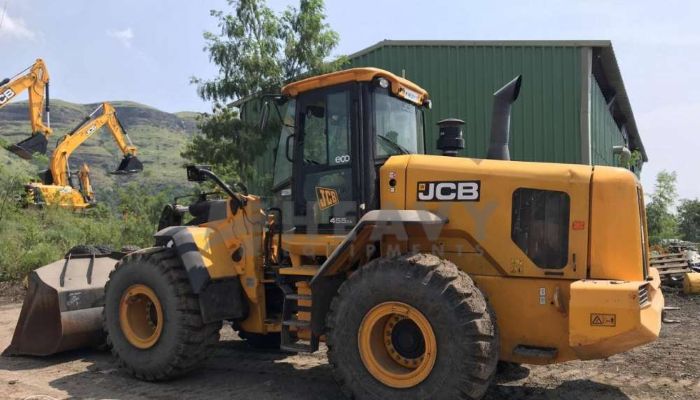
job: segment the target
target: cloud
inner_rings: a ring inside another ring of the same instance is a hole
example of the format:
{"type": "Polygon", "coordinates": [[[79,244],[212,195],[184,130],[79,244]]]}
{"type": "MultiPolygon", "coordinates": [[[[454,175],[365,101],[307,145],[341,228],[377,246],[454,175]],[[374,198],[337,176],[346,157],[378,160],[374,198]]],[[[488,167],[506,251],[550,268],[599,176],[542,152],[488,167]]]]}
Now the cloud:
{"type": "Polygon", "coordinates": [[[127,48],[131,48],[133,37],[134,39],[134,34],[130,26],[127,29],[114,31],[110,30],[107,31],[107,35],[119,41],[123,46],[127,48]]]}
{"type": "Polygon", "coordinates": [[[34,40],[36,37],[36,33],[28,29],[23,19],[12,17],[6,13],[4,16],[0,15],[0,37],[8,37],[16,39],[25,39],[34,40]]]}

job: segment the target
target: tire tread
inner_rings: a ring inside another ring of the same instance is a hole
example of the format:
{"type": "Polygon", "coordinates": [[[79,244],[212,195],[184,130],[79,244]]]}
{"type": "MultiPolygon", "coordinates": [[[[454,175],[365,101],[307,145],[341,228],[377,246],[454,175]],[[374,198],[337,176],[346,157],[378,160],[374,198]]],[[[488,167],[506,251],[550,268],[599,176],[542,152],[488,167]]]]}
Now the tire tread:
{"type": "MultiPolygon", "coordinates": [[[[353,293],[358,293],[371,282],[365,282],[373,277],[372,272],[383,269],[402,269],[401,274],[420,280],[421,284],[429,287],[434,293],[438,293],[447,303],[450,310],[458,317],[460,329],[464,329],[464,334],[454,336],[459,338],[459,347],[475,351],[465,363],[470,367],[467,375],[453,377],[449,380],[458,382],[453,393],[445,393],[443,398],[456,398],[470,400],[481,399],[494,379],[499,351],[498,332],[495,315],[489,306],[485,297],[468,275],[460,270],[452,263],[429,254],[408,254],[389,258],[376,259],[359,268],[342,284],[331,304],[327,320],[327,341],[329,362],[333,368],[335,378],[349,398],[366,398],[359,390],[359,382],[363,377],[350,374],[343,374],[339,367],[343,361],[336,356],[340,347],[348,344],[338,342],[334,330],[342,328],[346,317],[341,311],[346,302],[353,300],[353,293]]],[[[383,282],[387,291],[393,282],[383,282]]],[[[371,397],[381,398],[377,393],[371,397]]]]}
{"type": "MultiPolygon", "coordinates": [[[[174,355],[164,369],[146,372],[138,371],[119,355],[113,345],[113,339],[107,329],[107,343],[121,368],[137,378],[148,381],[159,381],[168,380],[188,373],[210,356],[212,345],[218,342],[221,323],[203,323],[200,308],[196,296],[192,291],[185,271],[175,253],[169,248],[152,248],[131,253],[124,257],[110,274],[110,278],[105,287],[105,293],[109,290],[110,281],[115,274],[119,273],[120,268],[131,262],[148,263],[158,267],[161,273],[175,290],[177,298],[177,310],[181,312],[184,317],[178,322],[181,328],[179,337],[180,342],[176,347],[174,355]]],[[[107,327],[107,314],[103,310],[103,325],[107,327]]]]}

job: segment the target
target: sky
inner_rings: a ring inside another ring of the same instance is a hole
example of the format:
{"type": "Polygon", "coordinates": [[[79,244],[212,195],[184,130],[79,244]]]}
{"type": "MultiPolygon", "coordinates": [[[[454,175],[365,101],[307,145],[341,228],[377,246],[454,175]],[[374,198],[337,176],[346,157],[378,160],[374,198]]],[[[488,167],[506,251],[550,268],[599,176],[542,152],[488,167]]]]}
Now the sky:
{"type": "MultiPolygon", "coordinates": [[[[700,24],[700,1],[596,0],[500,1],[326,0],[328,23],[339,33],[341,39],[334,55],[351,54],[384,39],[505,40],[540,40],[591,39],[612,41],[643,142],[651,161],[644,166],[642,178],[646,193],[653,191],[655,175],[662,169],[677,172],[679,195],[684,198],[700,198],[700,169],[696,161],[700,152],[700,24]]],[[[210,9],[229,10],[226,0],[136,0],[102,1],[0,0],[0,8],[8,5],[4,20],[0,9],[0,75],[13,75],[28,66],[38,57],[45,59],[52,77],[51,96],[55,98],[81,103],[109,100],[132,100],[167,111],[208,111],[211,105],[198,98],[190,77],[212,78],[217,72],[204,51],[203,31],[217,31],[216,20],[209,15],[210,9]]],[[[298,1],[268,0],[269,7],[279,11],[298,1]]]]}

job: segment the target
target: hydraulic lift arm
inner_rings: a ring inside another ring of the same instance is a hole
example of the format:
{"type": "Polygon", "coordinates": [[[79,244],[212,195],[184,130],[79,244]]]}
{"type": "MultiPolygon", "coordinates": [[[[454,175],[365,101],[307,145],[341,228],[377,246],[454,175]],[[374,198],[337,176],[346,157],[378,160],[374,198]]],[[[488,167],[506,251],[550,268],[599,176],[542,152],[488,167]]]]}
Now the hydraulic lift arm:
{"type": "MultiPolygon", "coordinates": [[[[68,160],[71,154],[97,131],[104,126],[108,127],[114,139],[124,156],[118,168],[113,173],[122,174],[140,172],[143,168],[142,164],[136,157],[137,148],[133,144],[117,117],[116,111],[110,103],[105,102],[96,109],[75,129],[60,140],[50,160],[49,169],[53,179],[53,185],[69,186],[69,178],[70,174],[68,160]],[[101,110],[101,114],[97,115],[101,110]]],[[[85,165],[81,170],[87,174],[87,169],[85,165]]],[[[81,181],[87,180],[87,176],[83,177],[81,173],[81,181]]]]}
{"type": "Polygon", "coordinates": [[[8,149],[23,158],[30,159],[33,153],[46,154],[47,137],[51,135],[49,107],[49,73],[43,60],[37,59],[33,65],[13,77],[0,81],[0,109],[18,95],[27,89],[29,97],[29,115],[32,131],[31,137],[8,147],[8,149]],[[46,124],[43,120],[44,110],[46,114],[46,124]]]}

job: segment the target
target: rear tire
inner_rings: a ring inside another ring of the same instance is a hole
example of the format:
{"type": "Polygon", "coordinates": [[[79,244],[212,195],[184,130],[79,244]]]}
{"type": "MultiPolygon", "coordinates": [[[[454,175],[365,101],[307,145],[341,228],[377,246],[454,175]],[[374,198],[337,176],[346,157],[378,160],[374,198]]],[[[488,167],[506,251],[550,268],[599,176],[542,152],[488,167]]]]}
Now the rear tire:
{"type": "Polygon", "coordinates": [[[107,333],[107,342],[122,368],[137,378],[149,381],[166,380],[180,376],[192,370],[209,356],[212,345],[218,341],[221,322],[206,323],[202,321],[198,298],[192,291],[185,270],[172,248],[151,248],[125,256],[117,265],[105,287],[104,328],[107,333]],[[148,319],[148,324],[139,324],[139,318],[131,318],[132,314],[138,315],[141,304],[146,304],[142,319],[148,319]],[[143,294],[133,295],[135,289],[143,294]]]}
{"type": "Polygon", "coordinates": [[[336,377],[346,394],[356,399],[479,399],[484,395],[494,377],[499,353],[498,333],[495,318],[483,295],[470,278],[453,264],[432,255],[417,254],[375,260],[360,268],[344,282],[332,303],[328,319],[328,356],[336,377]]]}

